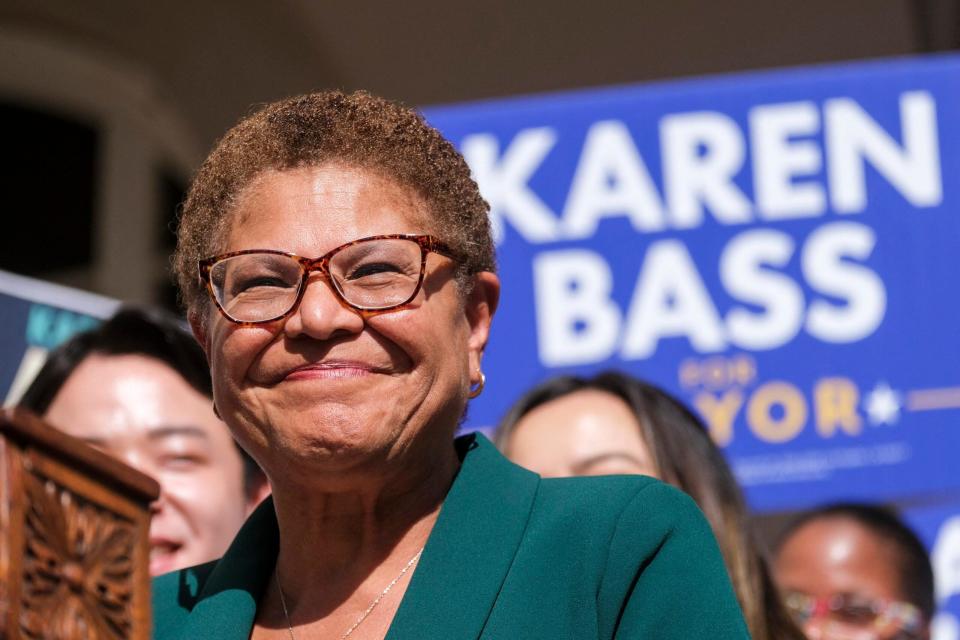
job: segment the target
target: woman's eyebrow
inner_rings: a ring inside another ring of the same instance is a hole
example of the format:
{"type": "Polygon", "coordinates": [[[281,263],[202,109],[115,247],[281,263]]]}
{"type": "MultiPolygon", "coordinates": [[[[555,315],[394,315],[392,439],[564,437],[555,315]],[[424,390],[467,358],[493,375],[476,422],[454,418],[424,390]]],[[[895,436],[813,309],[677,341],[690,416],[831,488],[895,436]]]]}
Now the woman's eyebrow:
{"type": "Polygon", "coordinates": [[[199,438],[206,440],[210,438],[204,429],[199,427],[190,425],[167,425],[158,427],[149,431],[147,435],[148,439],[153,440],[157,440],[175,436],[183,436],[199,438]]]}
{"type": "Polygon", "coordinates": [[[615,460],[630,462],[642,468],[648,465],[644,461],[630,454],[622,452],[613,451],[611,452],[597,454],[576,462],[570,467],[574,473],[580,473],[599,463],[615,460]]]}

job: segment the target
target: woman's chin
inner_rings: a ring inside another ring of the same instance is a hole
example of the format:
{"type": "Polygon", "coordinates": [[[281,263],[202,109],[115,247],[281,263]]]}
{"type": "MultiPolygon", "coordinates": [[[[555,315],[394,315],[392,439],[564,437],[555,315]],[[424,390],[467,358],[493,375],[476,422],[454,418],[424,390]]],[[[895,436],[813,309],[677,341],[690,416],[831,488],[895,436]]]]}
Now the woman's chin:
{"type": "Polygon", "coordinates": [[[391,409],[397,405],[379,395],[376,399],[360,398],[350,401],[327,402],[316,400],[288,404],[275,414],[278,419],[270,421],[274,428],[284,435],[307,442],[328,443],[332,446],[361,446],[369,440],[381,440],[389,437],[388,431],[403,420],[391,409]]]}
{"type": "Polygon", "coordinates": [[[285,457],[313,467],[321,464],[324,468],[341,469],[353,467],[366,461],[382,460],[394,443],[391,435],[380,431],[379,425],[367,427],[358,427],[358,423],[343,424],[338,421],[311,422],[295,425],[287,424],[281,439],[282,445],[270,447],[275,454],[278,449],[285,449],[285,457]]]}

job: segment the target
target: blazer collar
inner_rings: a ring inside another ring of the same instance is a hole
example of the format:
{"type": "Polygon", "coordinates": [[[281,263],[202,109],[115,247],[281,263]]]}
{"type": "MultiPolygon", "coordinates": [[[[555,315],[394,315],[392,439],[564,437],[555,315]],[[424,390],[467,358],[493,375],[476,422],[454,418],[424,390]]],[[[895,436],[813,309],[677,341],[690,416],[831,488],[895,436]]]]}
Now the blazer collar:
{"type": "Polygon", "coordinates": [[[413,577],[385,640],[401,640],[427,638],[474,639],[479,637],[523,537],[540,480],[538,476],[507,461],[485,437],[479,434],[471,434],[457,439],[456,444],[464,463],[447,496],[413,577]]]}
{"type": "Polygon", "coordinates": [[[245,523],[224,556],[218,561],[202,586],[181,638],[216,638],[224,640],[248,640],[256,617],[256,607],[262,596],[274,569],[279,548],[279,532],[272,497],[263,501],[245,523]]]}
{"type": "MultiPolygon", "coordinates": [[[[446,498],[411,581],[385,640],[404,640],[412,638],[478,638],[520,545],[539,484],[539,477],[507,461],[483,435],[469,434],[454,441],[463,464],[446,498]]],[[[279,535],[272,500],[268,499],[251,515],[228,550],[210,574],[200,592],[183,637],[194,638],[213,637],[225,640],[248,640],[256,617],[256,608],[273,573],[279,546],[279,535]]]]}

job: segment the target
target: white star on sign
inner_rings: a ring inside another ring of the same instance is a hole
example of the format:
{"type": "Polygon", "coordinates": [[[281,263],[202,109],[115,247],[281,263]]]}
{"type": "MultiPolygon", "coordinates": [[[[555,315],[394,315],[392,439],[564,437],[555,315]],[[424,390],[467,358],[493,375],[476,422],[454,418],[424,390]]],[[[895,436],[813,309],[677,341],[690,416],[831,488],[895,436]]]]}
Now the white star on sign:
{"type": "Polygon", "coordinates": [[[865,397],[864,406],[869,421],[873,426],[882,424],[891,425],[898,422],[902,406],[901,397],[899,393],[891,388],[886,382],[880,381],[865,397]]]}

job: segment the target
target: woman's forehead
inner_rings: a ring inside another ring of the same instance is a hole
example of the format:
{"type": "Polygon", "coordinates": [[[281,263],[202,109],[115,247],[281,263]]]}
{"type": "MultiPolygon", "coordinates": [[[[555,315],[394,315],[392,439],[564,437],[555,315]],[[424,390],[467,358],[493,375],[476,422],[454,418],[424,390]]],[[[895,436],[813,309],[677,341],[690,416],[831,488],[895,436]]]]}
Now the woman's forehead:
{"type": "Polygon", "coordinates": [[[895,599],[903,597],[900,588],[896,545],[855,520],[839,516],[818,518],[804,524],[787,539],[779,554],[778,563],[782,572],[788,573],[792,578],[817,581],[827,593],[860,592],[876,597],[895,599]],[[876,558],[883,558],[884,562],[878,562],[876,558]]]}
{"type": "Polygon", "coordinates": [[[406,232],[434,233],[431,209],[417,192],[378,170],[342,163],[327,163],[322,165],[280,170],[271,169],[258,174],[240,191],[228,216],[226,234],[227,245],[233,245],[240,238],[252,232],[279,231],[278,224],[317,234],[344,237],[344,242],[356,239],[358,234],[369,235],[406,232]]]}
{"type": "MultiPolygon", "coordinates": [[[[389,233],[434,233],[429,207],[416,192],[378,171],[339,163],[262,172],[242,190],[233,209],[226,235],[225,251],[262,247],[264,241],[305,244],[312,247],[320,244],[333,246],[367,236],[389,233]]],[[[290,244],[272,247],[297,252],[290,244]]]]}

